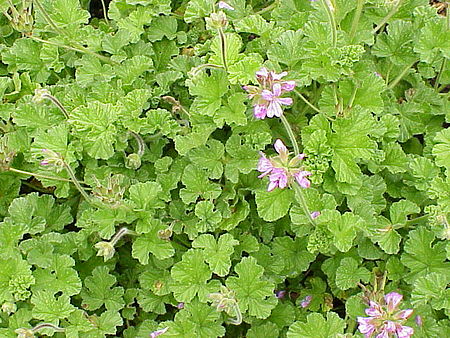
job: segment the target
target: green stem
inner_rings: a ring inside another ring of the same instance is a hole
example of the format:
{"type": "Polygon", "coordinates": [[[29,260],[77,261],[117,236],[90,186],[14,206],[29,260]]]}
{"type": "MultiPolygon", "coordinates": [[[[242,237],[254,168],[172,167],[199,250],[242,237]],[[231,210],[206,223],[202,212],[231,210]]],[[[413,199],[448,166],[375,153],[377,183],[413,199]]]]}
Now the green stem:
{"type": "Polygon", "coordinates": [[[356,85],[355,83],[354,86],[350,99],[350,100],[347,106],[348,109],[351,109],[353,105],[356,95],[358,87],[357,83],[356,85]]]}
{"type": "Polygon", "coordinates": [[[431,216],[428,214],[426,215],[422,215],[424,216],[417,217],[413,219],[407,220],[405,224],[408,225],[410,225],[418,223],[428,219],[431,216]]]}
{"type": "Polygon", "coordinates": [[[68,120],[70,118],[68,113],[67,111],[57,98],[51,95],[47,94],[43,95],[43,97],[52,101],[60,110],[65,116],[68,120]]]}
{"type": "Polygon", "coordinates": [[[40,0],[34,0],[34,2],[37,6],[43,15],[48,24],[50,24],[54,30],[62,35],[64,35],[70,39],[72,38],[67,34],[67,33],[62,30],[56,25],[48,14],[47,12],[40,2],[40,0]]]}
{"type": "Polygon", "coordinates": [[[42,39],[32,35],[27,35],[27,37],[32,39],[36,41],[52,45],[70,50],[74,51],[91,55],[103,61],[112,65],[119,65],[118,63],[105,56],[101,55],[86,48],[81,46],[79,48],[66,45],[62,44],[52,41],[42,39]]]}
{"type": "Polygon", "coordinates": [[[357,27],[358,26],[365,0],[357,0],[357,6],[353,19],[349,37],[351,44],[353,41],[353,39],[356,33],[357,27]]]}
{"type": "Polygon", "coordinates": [[[90,197],[83,188],[76,177],[75,174],[70,166],[65,162],[64,161],[64,166],[68,173],[72,181],[75,186],[79,191],[86,201],[90,203],[91,202],[91,198],[90,197]]]}
{"type": "Polygon", "coordinates": [[[131,131],[128,132],[135,138],[135,139],[138,145],[138,149],[137,154],[139,157],[142,157],[145,151],[145,143],[142,137],[138,134],[131,131]]]}
{"type": "Polygon", "coordinates": [[[382,20],[374,29],[371,33],[375,34],[392,18],[396,13],[401,5],[403,1],[404,0],[397,0],[397,2],[388,13],[382,20]]]}
{"type": "Polygon", "coordinates": [[[11,168],[8,168],[9,171],[24,175],[38,177],[46,179],[59,181],[66,182],[73,182],[69,179],[68,179],[57,177],[43,175],[31,172],[25,171],[18,169],[10,167],[11,168]]]}
{"type": "Polygon", "coordinates": [[[280,118],[287,132],[293,146],[295,155],[297,155],[300,153],[298,144],[293,131],[291,127],[284,114],[282,114],[280,118]]]}
{"type": "Polygon", "coordinates": [[[274,0],[271,4],[257,12],[256,14],[261,15],[275,8],[278,4],[279,0],[274,0]]]}
{"type": "Polygon", "coordinates": [[[336,47],[337,45],[337,34],[336,23],[334,15],[334,12],[331,7],[331,4],[329,0],[321,0],[322,5],[325,7],[330,25],[331,27],[332,41],[333,47],[336,47]]]}
{"type": "Polygon", "coordinates": [[[104,0],[101,0],[102,7],[104,15],[104,18],[107,25],[109,25],[109,20],[107,14],[107,10],[104,0]]]}
{"type": "Polygon", "coordinates": [[[221,47],[221,53],[223,65],[224,67],[226,72],[228,72],[227,62],[226,57],[226,37],[223,31],[223,30],[221,26],[218,30],[219,35],[220,39],[221,47]]]}
{"type": "Polygon", "coordinates": [[[417,62],[415,61],[409,65],[392,81],[387,87],[387,89],[393,89],[401,80],[406,74],[409,70],[409,69],[417,62]]]}
{"type": "Polygon", "coordinates": [[[319,113],[323,113],[320,110],[311,103],[296,89],[294,91],[307,105],[315,111],[319,113]]]}
{"type": "Polygon", "coordinates": [[[298,184],[294,184],[295,196],[301,207],[302,207],[303,211],[306,215],[310,223],[315,227],[317,226],[316,222],[314,220],[311,215],[311,213],[308,207],[305,199],[303,195],[302,189],[298,184]]]}

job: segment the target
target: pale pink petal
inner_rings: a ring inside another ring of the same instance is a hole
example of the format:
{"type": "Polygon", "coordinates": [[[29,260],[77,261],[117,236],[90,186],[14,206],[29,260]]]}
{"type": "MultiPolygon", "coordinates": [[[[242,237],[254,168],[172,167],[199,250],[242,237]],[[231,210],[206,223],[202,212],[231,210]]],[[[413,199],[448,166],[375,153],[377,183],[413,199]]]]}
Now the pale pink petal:
{"type": "Polygon", "coordinates": [[[412,315],[413,311],[413,309],[407,309],[399,312],[395,315],[395,318],[400,319],[406,320],[407,319],[412,315]]]}
{"type": "Polygon", "coordinates": [[[397,334],[398,338],[408,338],[412,336],[414,332],[413,328],[406,326],[400,326],[397,330],[397,334]]]}
{"type": "Polygon", "coordinates": [[[314,211],[313,213],[312,211],[310,215],[312,219],[315,219],[321,215],[320,211],[314,211]]]}
{"type": "Polygon", "coordinates": [[[274,97],[274,94],[270,91],[266,89],[262,91],[261,95],[262,99],[263,99],[267,101],[273,101],[274,97]]]}
{"type": "Polygon", "coordinates": [[[263,67],[258,71],[256,71],[256,76],[260,78],[267,78],[269,76],[269,72],[268,72],[267,68],[263,67]]]}
{"type": "Polygon", "coordinates": [[[261,156],[258,162],[257,170],[263,173],[262,175],[258,176],[260,178],[266,176],[273,168],[273,166],[269,159],[262,153],[261,152],[261,156]]]}
{"type": "Polygon", "coordinates": [[[395,323],[391,321],[387,321],[384,326],[384,330],[385,330],[389,333],[395,333],[396,329],[397,331],[396,323],[395,323]]]}
{"type": "Polygon", "coordinates": [[[284,144],[281,139],[277,139],[274,144],[274,147],[278,154],[284,154],[288,153],[288,149],[287,148],[284,144]]]}
{"type": "Polygon", "coordinates": [[[291,105],[293,102],[292,98],[277,98],[276,100],[279,104],[286,105],[291,105]]]}
{"type": "Polygon", "coordinates": [[[281,83],[281,90],[284,92],[288,92],[294,90],[295,86],[296,86],[296,82],[294,81],[285,81],[281,83]]]}
{"type": "Polygon", "coordinates": [[[373,301],[370,301],[370,307],[365,310],[366,314],[372,317],[374,317],[378,318],[383,316],[384,312],[380,305],[377,303],[373,301]]]}
{"type": "Polygon", "coordinates": [[[386,294],[384,298],[385,302],[387,306],[388,312],[391,313],[395,310],[401,301],[403,297],[402,295],[395,292],[391,292],[387,294],[386,294]]]}
{"type": "Polygon", "coordinates": [[[381,333],[380,332],[377,336],[376,334],[376,338],[389,338],[389,332],[388,334],[387,330],[382,330],[381,333]]]}
{"type": "Polygon", "coordinates": [[[302,308],[305,308],[309,306],[311,302],[312,298],[312,297],[313,296],[309,295],[307,296],[302,300],[300,304],[302,308]]]}
{"type": "Polygon", "coordinates": [[[267,190],[268,192],[272,191],[278,186],[278,182],[271,182],[273,181],[269,182],[269,184],[267,190]]]}
{"type": "Polygon", "coordinates": [[[272,101],[269,105],[267,111],[267,116],[270,117],[275,117],[273,116],[281,117],[283,111],[279,103],[275,101],[272,101]]]}
{"type": "Polygon", "coordinates": [[[218,7],[221,9],[234,10],[234,8],[225,2],[223,1],[219,1],[218,3],[218,7]]]}
{"type": "Polygon", "coordinates": [[[281,85],[279,83],[275,83],[277,84],[274,84],[272,88],[273,94],[274,96],[279,97],[281,94],[281,85]]]}
{"type": "Polygon", "coordinates": [[[287,72],[285,71],[278,74],[276,72],[272,71],[269,73],[271,73],[272,79],[276,81],[281,80],[281,78],[282,78],[287,75],[287,72]]]}
{"type": "Polygon", "coordinates": [[[362,317],[357,317],[358,324],[358,329],[361,333],[365,335],[366,338],[371,337],[371,336],[375,331],[376,328],[375,327],[372,322],[372,318],[362,317]]]}
{"type": "Polygon", "coordinates": [[[166,333],[169,328],[170,327],[166,327],[166,328],[160,330],[154,331],[150,333],[150,338],[154,338],[163,334],[166,333]]]}
{"type": "Polygon", "coordinates": [[[260,119],[264,119],[267,115],[267,106],[265,105],[259,105],[259,104],[254,106],[254,114],[255,118],[260,119]]]}

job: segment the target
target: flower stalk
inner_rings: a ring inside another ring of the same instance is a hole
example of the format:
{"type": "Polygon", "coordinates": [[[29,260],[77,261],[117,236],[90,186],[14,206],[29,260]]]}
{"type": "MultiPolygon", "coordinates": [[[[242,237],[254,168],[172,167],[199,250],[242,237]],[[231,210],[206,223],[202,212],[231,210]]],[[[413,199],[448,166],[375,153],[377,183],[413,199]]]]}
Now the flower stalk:
{"type": "Polygon", "coordinates": [[[353,19],[351,28],[349,36],[350,42],[353,43],[353,39],[354,39],[359,22],[362,12],[365,1],[366,0],[357,0],[357,5],[353,19]]]}
{"type": "Polygon", "coordinates": [[[58,99],[52,95],[51,95],[50,91],[46,89],[38,88],[39,89],[35,89],[35,94],[33,98],[33,102],[38,103],[42,102],[45,98],[49,100],[57,106],[67,119],[70,119],[69,115],[67,111],[58,99]]]}
{"type": "Polygon", "coordinates": [[[396,0],[396,2],[388,13],[377,26],[373,29],[372,33],[375,34],[394,16],[397,12],[401,5],[403,1],[404,0],[396,0]]]}
{"type": "Polygon", "coordinates": [[[331,28],[332,43],[333,47],[337,47],[337,32],[335,16],[334,17],[335,8],[331,0],[321,0],[322,5],[324,6],[327,13],[328,18],[331,28]]]}
{"type": "Polygon", "coordinates": [[[98,250],[97,255],[98,256],[103,256],[105,262],[113,257],[115,252],[115,246],[117,243],[123,236],[128,235],[136,235],[138,234],[134,231],[127,229],[129,228],[124,227],[119,230],[113,237],[110,241],[102,241],[95,244],[94,247],[98,250]]]}

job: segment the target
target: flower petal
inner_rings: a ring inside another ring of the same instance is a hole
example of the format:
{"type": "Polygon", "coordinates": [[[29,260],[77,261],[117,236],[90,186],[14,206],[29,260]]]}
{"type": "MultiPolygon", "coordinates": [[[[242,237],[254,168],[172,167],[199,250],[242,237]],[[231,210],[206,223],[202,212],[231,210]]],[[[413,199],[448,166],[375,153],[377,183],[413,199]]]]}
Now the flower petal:
{"type": "Polygon", "coordinates": [[[281,90],[284,92],[289,92],[293,90],[294,90],[295,86],[296,86],[296,82],[294,81],[285,81],[281,83],[281,90]]]}
{"type": "Polygon", "coordinates": [[[254,114],[255,118],[260,119],[264,119],[267,115],[267,106],[265,105],[261,105],[259,104],[254,106],[254,114]]]}
{"type": "Polygon", "coordinates": [[[277,84],[274,84],[272,88],[273,94],[275,96],[279,97],[281,94],[281,85],[279,83],[275,83],[277,84]]]}
{"type": "Polygon", "coordinates": [[[277,139],[274,144],[274,147],[278,154],[283,154],[288,153],[288,149],[287,148],[284,144],[281,139],[277,139]]]}
{"type": "Polygon", "coordinates": [[[391,292],[387,294],[386,294],[384,298],[385,302],[386,303],[388,312],[391,313],[395,310],[401,301],[403,297],[401,294],[395,292],[391,292]]]}
{"type": "Polygon", "coordinates": [[[398,337],[399,338],[408,338],[412,336],[414,332],[414,329],[408,326],[400,326],[399,329],[398,327],[396,332],[398,337]]]}
{"type": "Polygon", "coordinates": [[[277,98],[276,100],[279,104],[286,105],[292,105],[293,101],[292,98],[277,98]]]}

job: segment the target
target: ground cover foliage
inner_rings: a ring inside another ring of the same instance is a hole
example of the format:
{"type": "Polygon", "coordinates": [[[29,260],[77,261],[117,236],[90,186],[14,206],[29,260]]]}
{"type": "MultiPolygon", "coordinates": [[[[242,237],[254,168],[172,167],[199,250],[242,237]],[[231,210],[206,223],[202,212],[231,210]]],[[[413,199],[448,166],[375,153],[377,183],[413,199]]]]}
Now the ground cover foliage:
{"type": "Polygon", "coordinates": [[[421,0],[317,0],[248,1],[176,0],[115,0],[111,1],[65,0],[0,0],[0,33],[0,168],[0,336],[119,337],[340,337],[385,336],[450,337],[449,309],[450,255],[450,102],[450,23],[444,3],[421,0]],[[273,167],[285,155],[293,159],[300,152],[306,155],[287,169],[273,167]],[[275,81],[262,91],[261,80],[275,81]]]}

